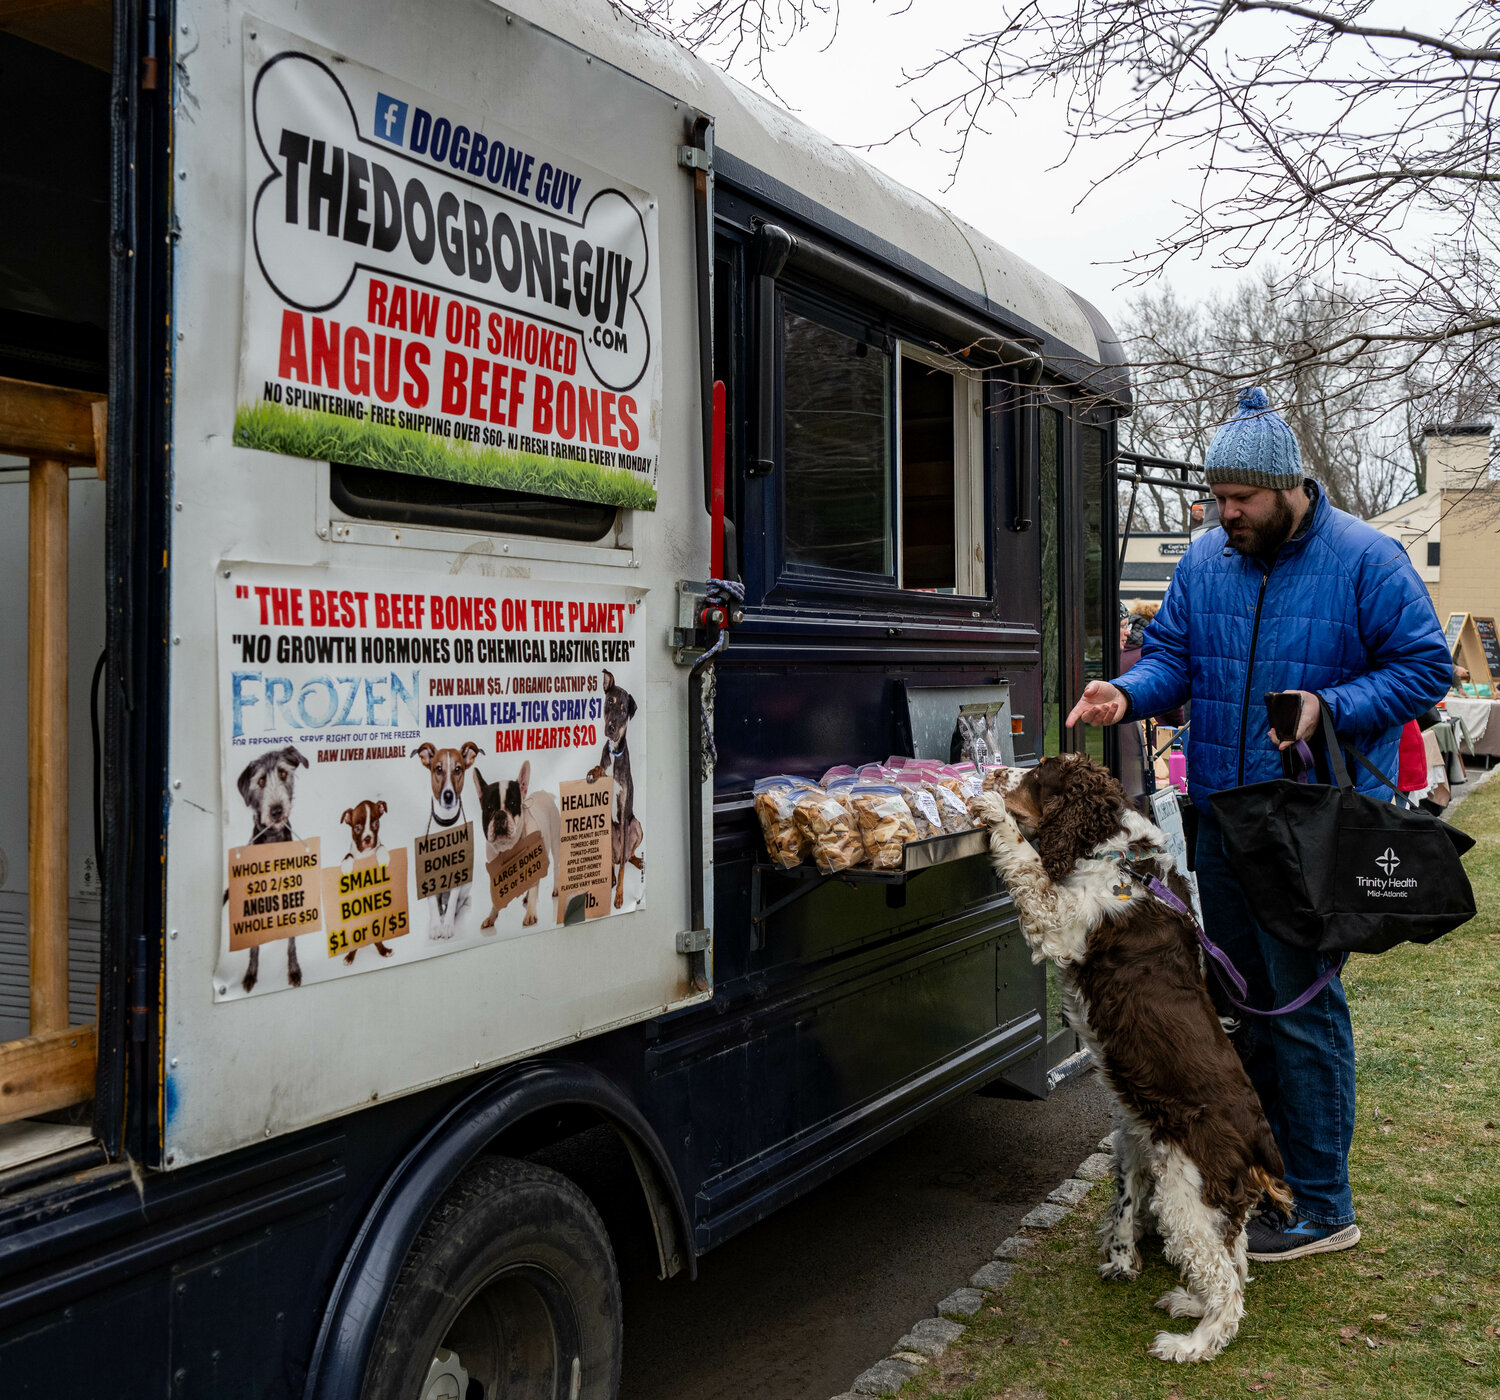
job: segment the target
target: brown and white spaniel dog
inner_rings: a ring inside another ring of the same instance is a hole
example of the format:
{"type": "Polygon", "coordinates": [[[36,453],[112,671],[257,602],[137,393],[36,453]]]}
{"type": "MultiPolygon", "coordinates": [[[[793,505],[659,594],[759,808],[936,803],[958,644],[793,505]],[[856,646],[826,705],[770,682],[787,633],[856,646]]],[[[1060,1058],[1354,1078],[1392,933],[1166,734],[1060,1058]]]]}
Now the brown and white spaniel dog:
{"type": "Polygon", "coordinates": [[[1210,1001],[1191,920],[1148,892],[1147,883],[1154,876],[1190,909],[1190,892],[1172,864],[1162,832],[1133,809],[1108,771],[1082,755],[1049,758],[1008,788],[981,798],[995,867],[1010,889],[1034,961],[1050,960],[1059,967],[1063,1009],[1109,1082],[1116,1100],[1117,1193],[1101,1233],[1103,1278],[1133,1280],[1142,1268],[1138,1244],[1148,1216],[1154,1216],[1168,1261],[1180,1269],[1185,1286],[1171,1289],[1156,1304],[1174,1318],[1200,1318],[1192,1333],[1159,1332],[1149,1351],[1162,1360],[1187,1362],[1212,1359],[1235,1337],[1243,1314],[1247,1264],[1244,1221],[1263,1191],[1285,1210],[1291,1202],[1280,1154],[1256,1094],[1210,1001]]]}

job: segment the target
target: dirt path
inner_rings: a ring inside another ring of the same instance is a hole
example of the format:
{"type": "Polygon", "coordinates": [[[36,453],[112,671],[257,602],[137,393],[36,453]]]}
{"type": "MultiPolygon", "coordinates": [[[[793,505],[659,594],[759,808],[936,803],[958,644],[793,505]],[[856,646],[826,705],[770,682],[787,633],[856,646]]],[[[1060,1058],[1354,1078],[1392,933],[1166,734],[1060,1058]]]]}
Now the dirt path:
{"type": "Polygon", "coordinates": [[[828,1400],[875,1360],[942,1296],[962,1285],[1027,1211],[1091,1152],[1108,1126],[1108,1098],[1092,1072],[1041,1104],[973,1097],[945,1110],[884,1151],[703,1258],[697,1283],[675,1280],[662,1285],[642,1256],[622,1263],[625,1288],[625,1363],[621,1400],[828,1400]]]}

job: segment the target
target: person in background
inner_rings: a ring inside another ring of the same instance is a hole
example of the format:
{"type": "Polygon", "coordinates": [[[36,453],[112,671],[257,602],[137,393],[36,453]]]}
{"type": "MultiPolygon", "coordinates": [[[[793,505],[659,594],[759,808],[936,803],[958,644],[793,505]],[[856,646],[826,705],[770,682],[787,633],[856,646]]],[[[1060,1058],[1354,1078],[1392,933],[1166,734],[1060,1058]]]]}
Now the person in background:
{"type": "MultiPolygon", "coordinates": [[[[1452,661],[1428,594],[1400,543],[1331,505],[1316,482],[1303,476],[1298,442],[1261,388],[1244,390],[1234,416],[1217,431],[1204,470],[1219,508],[1220,525],[1198,535],[1175,570],[1159,612],[1144,634],[1142,654],[1123,681],[1090,681],[1066,723],[1112,724],[1192,700],[1193,720],[1188,737],[1188,789],[1199,814],[1195,865],[1206,931],[1247,978],[1250,1005],[1280,1007],[1307,989],[1333,960],[1280,942],[1258,926],[1240,881],[1274,879],[1276,871],[1234,869],[1208,799],[1216,791],[1281,777],[1281,750],[1318,733],[1325,708],[1339,736],[1362,750],[1382,773],[1395,775],[1401,728],[1447,694],[1452,661]],[[1294,739],[1283,741],[1269,731],[1262,696],[1271,691],[1297,693],[1301,706],[1294,739]]],[[[1349,1248],[1360,1240],[1348,1174],[1355,1107],[1354,1043],[1345,990],[1336,976],[1305,1008],[1276,1018],[1251,1018],[1241,1053],[1271,1123],[1295,1198],[1294,1215],[1265,1209],[1248,1226],[1250,1258],[1271,1261],[1349,1248]]],[[[1382,799],[1391,795],[1374,777],[1358,769],[1358,787],[1382,799]]]]}
{"type": "Polygon", "coordinates": [[[1397,787],[1404,794],[1427,791],[1428,785],[1428,768],[1425,744],[1422,729],[1416,719],[1408,722],[1402,729],[1399,749],[1397,787]]]}
{"type": "MultiPolygon", "coordinates": [[[[1128,611],[1123,601],[1120,605],[1121,614],[1120,655],[1120,674],[1125,674],[1141,656],[1146,629],[1158,610],[1158,604],[1137,601],[1128,611]]],[[[1185,716],[1184,707],[1180,705],[1154,716],[1155,722],[1175,729],[1183,725],[1185,716]]]]}

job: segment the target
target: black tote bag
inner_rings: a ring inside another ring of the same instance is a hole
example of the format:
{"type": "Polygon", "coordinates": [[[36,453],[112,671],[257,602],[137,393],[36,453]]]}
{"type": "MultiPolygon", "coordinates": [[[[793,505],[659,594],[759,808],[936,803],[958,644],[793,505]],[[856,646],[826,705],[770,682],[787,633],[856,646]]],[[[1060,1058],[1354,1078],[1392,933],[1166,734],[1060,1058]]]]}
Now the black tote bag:
{"type": "MultiPolygon", "coordinates": [[[[1324,745],[1332,783],[1281,779],[1243,786],[1212,795],[1210,801],[1247,901],[1266,932],[1289,945],[1321,953],[1380,953],[1402,942],[1428,943],[1468,921],[1476,912],[1473,891],[1460,858],[1475,841],[1431,814],[1356,792],[1350,779],[1326,708],[1322,708],[1324,745]]],[[[1358,762],[1392,786],[1363,756],[1350,748],[1358,762]]]]}

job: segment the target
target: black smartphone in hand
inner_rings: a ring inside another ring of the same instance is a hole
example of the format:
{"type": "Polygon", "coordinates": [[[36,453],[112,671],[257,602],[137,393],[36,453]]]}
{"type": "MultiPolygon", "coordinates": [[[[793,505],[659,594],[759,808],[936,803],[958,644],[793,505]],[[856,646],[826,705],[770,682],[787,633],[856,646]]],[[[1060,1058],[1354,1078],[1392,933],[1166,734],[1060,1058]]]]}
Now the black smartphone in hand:
{"type": "Polygon", "coordinates": [[[1264,695],[1270,727],[1279,741],[1288,742],[1294,740],[1300,720],[1302,697],[1298,692],[1271,692],[1264,695]]]}

